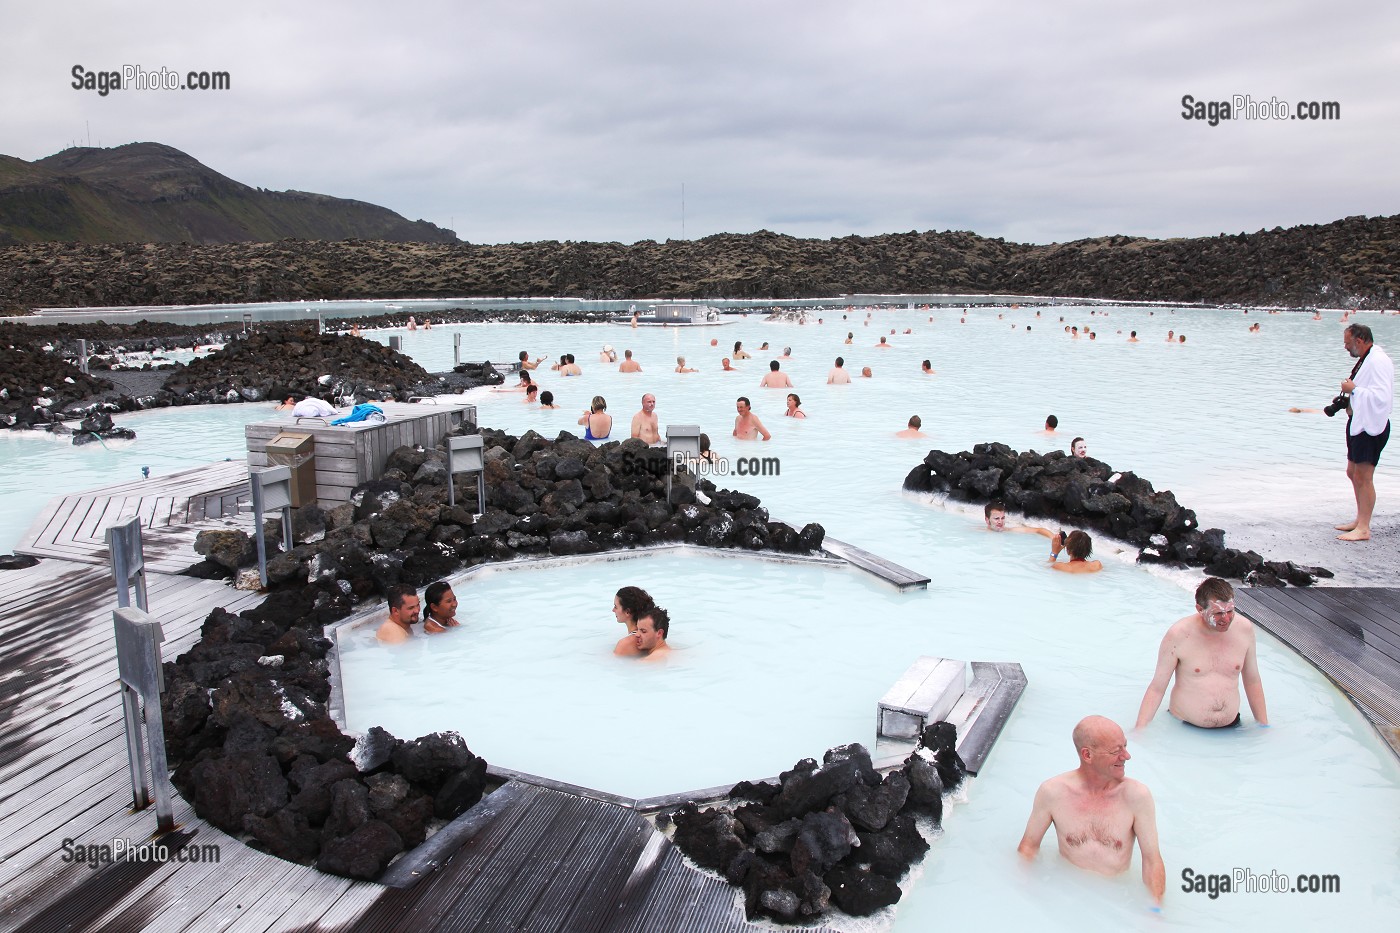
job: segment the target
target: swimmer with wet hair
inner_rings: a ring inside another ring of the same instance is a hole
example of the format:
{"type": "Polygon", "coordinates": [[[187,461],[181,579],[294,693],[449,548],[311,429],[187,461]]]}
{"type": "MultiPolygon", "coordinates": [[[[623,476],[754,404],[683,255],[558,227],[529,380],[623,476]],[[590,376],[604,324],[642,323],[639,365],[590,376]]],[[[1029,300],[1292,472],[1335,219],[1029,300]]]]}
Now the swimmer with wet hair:
{"type": "Polygon", "coordinates": [[[635,586],[624,586],[617,591],[614,598],[613,611],[616,621],[625,625],[628,632],[616,643],[613,654],[620,656],[636,656],[641,653],[636,640],[637,619],[654,605],[652,597],[644,590],[635,586]]]}
{"type": "Polygon", "coordinates": [[[760,383],[760,387],[769,387],[792,388],[793,386],[790,378],[787,374],[780,372],[780,363],[777,359],[770,361],[770,372],[764,375],[760,383]]]}
{"type": "Polygon", "coordinates": [[[924,438],[928,436],[921,431],[922,422],[920,416],[916,415],[912,415],[908,421],[906,429],[896,432],[895,436],[901,438],[924,438]]]}
{"type": "Polygon", "coordinates": [[[377,629],[376,636],[379,641],[387,643],[400,643],[408,640],[413,634],[412,625],[418,622],[420,606],[415,587],[404,584],[396,584],[389,587],[387,594],[388,610],[388,619],[377,629]]]}
{"type": "Polygon", "coordinates": [[[984,520],[989,531],[995,532],[1034,533],[1051,540],[1051,554],[1053,559],[1063,545],[1062,535],[1040,526],[1020,525],[1009,525],[1006,521],[1007,513],[1006,504],[1001,499],[992,499],[984,507],[984,520]]]}
{"type": "Polygon", "coordinates": [[[639,654],[644,661],[655,661],[664,660],[672,649],[668,642],[670,619],[667,611],[653,604],[638,617],[635,635],[639,654]]]}
{"type": "Polygon", "coordinates": [[[1145,728],[1155,716],[1170,684],[1175,680],[1169,705],[1170,713],[1184,723],[1201,728],[1230,728],[1241,724],[1239,691],[1241,684],[1255,720],[1262,726],[1268,726],[1268,714],[1257,661],[1254,623],[1235,611],[1233,587],[1223,579],[1211,577],[1202,582],[1195,593],[1196,612],[1175,622],[1167,631],[1160,645],[1157,667],[1141,703],[1135,728],[1145,728]]]}
{"type": "Polygon", "coordinates": [[[1058,553],[1051,553],[1052,568],[1056,571],[1079,574],[1099,572],[1103,569],[1101,561],[1089,559],[1092,552],[1092,538],[1083,530],[1075,530],[1063,538],[1063,550],[1069,558],[1067,563],[1058,563],[1058,553]]]}
{"type": "Polygon", "coordinates": [[[1048,434],[1054,434],[1059,422],[1058,417],[1052,414],[1047,416],[1044,427],[1043,433],[1048,434]]]}
{"type": "Polygon", "coordinates": [[[423,601],[426,606],[424,618],[424,634],[444,633],[448,628],[457,627],[461,624],[454,616],[459,605],[450,585],[445,581],[438,581],[429,585],[424,593],[423,601]]]}

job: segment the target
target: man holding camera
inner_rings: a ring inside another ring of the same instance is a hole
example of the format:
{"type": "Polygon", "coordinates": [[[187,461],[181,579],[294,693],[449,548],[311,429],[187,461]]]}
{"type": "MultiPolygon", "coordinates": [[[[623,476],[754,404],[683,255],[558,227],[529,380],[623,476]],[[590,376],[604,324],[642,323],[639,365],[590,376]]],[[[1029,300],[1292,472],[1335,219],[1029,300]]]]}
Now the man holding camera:
{"type": "Polygon", "coordinates": [[[1324,410],[1330,417],[1345,404],[1348,415],[1346,436],[1347,448],[1347,475],[1353,486],[1357,509],[1356,520],[1335,527],[1344,533],[1338,536],[1339,541],[1370,540],[1370,522],[1376,499],[1373,477],[1382,450],[1388,441],[1394,388],[1394,364],[1382,349],[1374,345],[1372,331],[1367,325],[1351,324],[1344,332],[1344,345],[1350,354],[1358,359],[1349,377],[1341,382],[1341,394],[1324,410]]]}

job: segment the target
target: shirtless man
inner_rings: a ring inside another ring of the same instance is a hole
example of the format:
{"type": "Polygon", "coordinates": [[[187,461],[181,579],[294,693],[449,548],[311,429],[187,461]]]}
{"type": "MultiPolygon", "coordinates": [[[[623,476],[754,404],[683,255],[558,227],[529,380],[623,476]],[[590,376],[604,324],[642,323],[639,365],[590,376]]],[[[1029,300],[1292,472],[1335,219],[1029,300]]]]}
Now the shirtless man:
{"type": "Polygon", "coordinates": [[[935,372],[931,366],[931,360],[925,359],[922,363],[922,370],[923,374],[928,375],[935,374],[935,372]]]}
{"type": "Polygon", "coordinates": [[[1059,421],[1056,415],[1051,414],[1047,416],[1044,428],[1041,433],[1048,435],[1053,435],[1057,429],[1059,421]]]}
{"type": "Polygon", "coordinates": [[[1092,538],[1083,530],[1076,530],[1063,537],[1057,537],[1052,543],[1052,569],[1060,572],[1078,574],[1100,572],[1103,568],[1101,561],[1089,559],[1092,552],[1092,538]],[[1068,558],[1067,563],[1058,563],[1059,548],[1056,543],[1061,544],[1068,558]]]}
{"type": "Polygon", "coordinates": [[[1078,458],[1087,458],[1087,443],[1083,437],[1075,437],[1072,441],[1070,447],[1070,452],[1073,457],[1078,458]]]}
{"type": "Polygon", "coordinates": [[[522,350],[519,354],[520,368],[523,370],[536,370],[538,366],[546,357],[541,356],[531,362],[528,351],[522,350]]]}
{"type": "Polygon", "coordinates": [[[1165,866],[1159,850],[1154,801],[1150,792],[1141,782],[1125,777],[1124,764],[1130,759],[1123,730],[1106,717],[1088,716],[1074,728],[1073,739],[1079,759],[1078,768],[1045,781],[1036,792],[1032,812],[1017,851],[1027,859],[1035,858],[1047,829],[1054,824],[1061,856],[1079,868],[1110,876],[1124,873],[1130,866],[1135,838],[1141,854],[1143,881],[1156,905],[1160,905],[1165,889],[1165,866]]]}
{"type": "Polygon", "coordinates": [[[850,384],[851,381],[849,373],[844,369],[844,358],[838,356],[835,360],[835,365],[829,372],[827,382],[830,385],[839,385],[850,384]]]}
{"type": "Polygon", "coordinates": [[[699,372],[697,369],[686,367],[686,361],[684,356],[677,356],[677,365],[674,372],[683,374],[699,372]]]}
{"type": "Polygon", "coordinates": [[[566,354],[567,362],[561,369],[561,376],[582,376],[582,369],[577,364],[573,354],[566,354]]]}
{"type": "Polygon", "coordinates": [[[669,615],[664,609],[653,605],[638,618],[635,636],[641,660],[646,661],[664,660],[672,649],[667,642],[669,631],[669,615]]]}
{"type": "Polygon", "coordinates": [[[1057,554],[1063,545],[1060,535],[1040,526],[1018,525],[1006,525],[1006,507],[1004,502],[997,498],[988,502],[984,508],[984,519],[988,530],[994,532],[1035,533],[1052,540],[1051,546],[1052,556],[1057,554]]]}
{"type": "Polygon", "coordinates": [[[624,351],[624,359],[617,370],[621,373],[631,373],[642,372],[641,365],[632,359],[632,350],[628,349],[624,351]]]}
{"type": "Polygon", "coordinates": [[[652,393],[642,395],[641,408],[633,417],[631,424],[631,437],[640,439],[648,445],[658,444],[660,440],[657,416],[654,412],[656,399],[652,393]]]}
{"type": "Polygon", "coordinates": [[[733,432],[733,436],[742,440],[754,440],[756,435],[760,435],[763,441],[771,441],[771,436],[758,417],[752,413],[749,399],[745,397],[739,397],[736,402],[737,415],[733,432]]]}
{"type": "Polygon", "coordinates": [[[1232,586],[1222,579],[1209,577],[1197,588],[1195,596],[1197,611],[1171,625],[1161,643],[1156,670],[1142,701],[1135,728],[1143,728],[1155,717],[1170,681],[1176,676],[1169,705],[1170,712],[1184,723],[1203,728],[1235,727],[1241,722],[1239,688],[1241,681],[1252,713],[1258,724],[1268,726],[1267,709],[1257,662],[1254,626],[1248,619],[1235,613],[1232,586]]]}
{"type": "Polygon", "coordinates": [[[914,415],[909,418],[907,429],[896,432],[895,436],[901,438],[924,438],[928,436],[921,430],[921,419],[919,415],[914,415]]]}
{"type": "Polygon", "coordinates": [[[727,372],[739,371],[731,365],[730,358],[722,358],[722,371],[727,372]]]}
{"type": "Polygon", "coordinates": [[[417,622],[420,608],[419,600],[414,587],[399,584],[390,587],[387,595],[388,601],[388,619],[377,629],[376,636],[379,641],[387,643],[400,643],[408,640],[413,634],[411,626],[417,622]]]}
{"type": "Polygon", "coordinates": [[[780,364],[778,360],[774,360],[770,362],[770,370],[763,378],[760,383],[760,387],[785,388],[793,388],[790,378],[784,373],[780,372],[780,364]]]}

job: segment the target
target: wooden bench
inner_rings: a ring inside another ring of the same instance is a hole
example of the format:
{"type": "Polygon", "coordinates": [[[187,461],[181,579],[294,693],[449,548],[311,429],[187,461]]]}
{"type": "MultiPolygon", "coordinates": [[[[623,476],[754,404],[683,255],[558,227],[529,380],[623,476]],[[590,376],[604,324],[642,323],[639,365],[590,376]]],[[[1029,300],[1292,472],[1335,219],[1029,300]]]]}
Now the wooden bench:
{"type": "Polygon", "coordinates": [[[965,692],[967,685],[967,666],[965,662],[923,655],[915,661],[886,693],[878,704],[877,736],[901,739],[917,739],[927,725],[946,719],[965,692]]]}
{"type": "Polygon", "coordinates": [[[923,655],[909,668],[877,704],[877,747],[882,767],[908,754],[908,743],[916,742],[926,726],[943,720],[953,725],[958,733],[957,750],[970,774],[978,775],[1028,683],[1020,664],[1012,662],[970,662],[966,662],[923,655]]]}

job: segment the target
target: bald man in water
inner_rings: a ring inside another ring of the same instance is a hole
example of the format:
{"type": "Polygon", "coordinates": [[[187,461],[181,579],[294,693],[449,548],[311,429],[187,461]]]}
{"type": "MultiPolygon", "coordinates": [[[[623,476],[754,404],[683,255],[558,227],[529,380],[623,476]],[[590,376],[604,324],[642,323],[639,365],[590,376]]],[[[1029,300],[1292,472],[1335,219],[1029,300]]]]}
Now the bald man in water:
{"type": "Polygon", "coordinates": [[[1116,723],[1102,716],[1088,716],[1074,728],[1073,739],[1079,760],[1078,768],[1045,781],[1036,792],[1032,812],[1017,851],[1025,858],[1034,859],[1049,827],[1054,824],[1061,856],[1077,867],[1108,876],[1124,873],[1130,866],[1134,839],[1141,852],[1143,881],[1156,904],[1160,905],[1165,890],[1165,866],[1159,850],[1154,801],[1146,785],[1125,776],[1124,765],[1129,758],[1124,733],[1116,723]]]}

